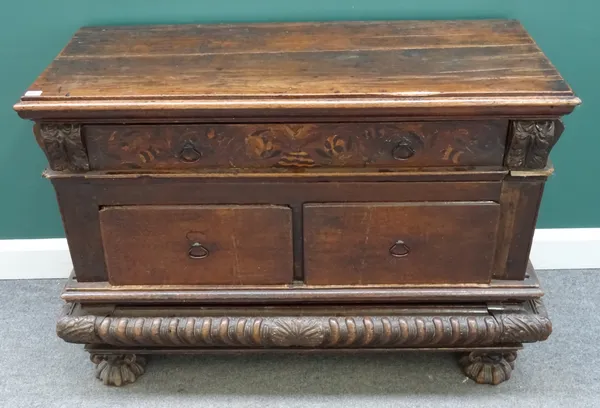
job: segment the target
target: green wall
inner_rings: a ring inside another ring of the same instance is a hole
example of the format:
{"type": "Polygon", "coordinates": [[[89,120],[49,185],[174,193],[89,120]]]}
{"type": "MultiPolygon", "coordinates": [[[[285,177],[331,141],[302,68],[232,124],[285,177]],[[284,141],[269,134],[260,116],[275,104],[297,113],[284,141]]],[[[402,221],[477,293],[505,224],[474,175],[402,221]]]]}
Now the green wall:
{"type": "Polygon", "coordinates": [[[2,133],[0,148],[0,238],[30,238],[63,236],[59,214],[49,182],[40,178],[40,174],[45,166],[45,158],[35,143],[31,130],[31,124],[18,118],[11,108],[22,93],[61,49],[79,26],[154,23],[341,20],[514,18],[521,21],[585,103],[566,120],[567,130],[551,156],[558,170],[547,185],[538,226],[544,228],[575,227],[600,227],[600,184],[595,176],[600,176],[600,137],[595,134],[594,121],[600,113],[600,52],[600,24],[597,18],[600,6],[596,0],[430,0],[411,1],[387,0],[306,0],[299,1],[261,0],[247,1],[163,0],[23,0],[4,2],[0,10],[0,121],[2,133]]]}

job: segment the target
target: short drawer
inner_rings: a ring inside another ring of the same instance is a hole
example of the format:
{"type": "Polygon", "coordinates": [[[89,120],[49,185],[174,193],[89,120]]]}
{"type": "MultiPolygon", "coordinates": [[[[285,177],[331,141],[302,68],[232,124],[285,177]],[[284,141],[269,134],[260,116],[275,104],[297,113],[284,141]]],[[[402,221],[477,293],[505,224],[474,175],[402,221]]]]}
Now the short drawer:
{"type": "Polygon", "coordinates": [[[486,283],[490,281],[500,206],[493,202],[428,202],[424,203],[405,203],[307,204],[304,208],[304,236],[305,278],[306,284],[317,285],[420,284],[486,283]]]}
{"type": "Polygon", "coordinates": [[[100,223],[109,282],[114,285],[176,285],[180,284],[217,285],[263,285],[292,283],[293,275],[291,210],[287,207],[277,206],[234,206],[216,205],[212,206],[128,206],[106,207],[100,210],[100,223]]]}
{"type": "Polygon", "coordinates": [[[215,125],[195,124],[113,125],[87,125],[83,130],[91,170],[169,169],[230,168],[377,167],[478,166],[502,166],[508,125],[506,120],[483,121],[394,122],[380,123],[267,124],[219,124],[215,125]]]}

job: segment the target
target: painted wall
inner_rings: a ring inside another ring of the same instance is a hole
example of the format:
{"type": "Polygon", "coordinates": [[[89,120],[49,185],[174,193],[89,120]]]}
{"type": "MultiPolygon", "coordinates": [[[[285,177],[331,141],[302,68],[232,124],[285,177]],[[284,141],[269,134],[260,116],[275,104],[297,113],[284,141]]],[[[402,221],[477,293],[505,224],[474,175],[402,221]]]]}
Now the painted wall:
{"type": "Polygon", "coordinates": [[[258,0],[251,1],[161,0],[22,0],[3,3],[0,13],[0,123],[2,131],[0,149],[0,238],[35,238],[64,236],[50,183],[39,176],[45,165],[45,158],[35,143],[30,123],[19,119],[11,108],[21,94],[61,49],[79,26],[154,23],[188,23],[211,22],[415,19],[448,19],[513,18],[521,21],[585,103],[566,120],[567,130],[551,156],[558,171],[548,183],[538,224],[542,228],[577,227],[600,227],[600,165],[600,139],[594,124],[600,114],[600,26],[597,17],[600,12],[600,3],[594,0],[452,0],[421,0],[417,2],[406,2],[395,0],[304,0],[300,1],[258,0]]]}

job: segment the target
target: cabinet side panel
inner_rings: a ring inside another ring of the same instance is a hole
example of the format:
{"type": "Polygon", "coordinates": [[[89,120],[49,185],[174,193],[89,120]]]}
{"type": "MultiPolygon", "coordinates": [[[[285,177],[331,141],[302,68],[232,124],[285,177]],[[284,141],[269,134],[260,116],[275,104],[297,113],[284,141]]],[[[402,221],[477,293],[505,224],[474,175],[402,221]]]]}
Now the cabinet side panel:
{"type": "Polygon", "coordinates": [[[498,232],[498,240],[493,277],[497,279],[523,279],[525,276],[540,203],[543,191],[545,180],[529,180],[517,178],[508,178],[503,184],[500,202],[501,208],[500,226],[498,232]]]}
{"type": "Polygon", "coordinates": [[[72,260],[77,281],[84,282],[106,281],[107,279],[98,216],[98,208],[93,191],[93,186],[87,183],[75,180],[59,178],[52,180],[55,189],[72,260]]]}

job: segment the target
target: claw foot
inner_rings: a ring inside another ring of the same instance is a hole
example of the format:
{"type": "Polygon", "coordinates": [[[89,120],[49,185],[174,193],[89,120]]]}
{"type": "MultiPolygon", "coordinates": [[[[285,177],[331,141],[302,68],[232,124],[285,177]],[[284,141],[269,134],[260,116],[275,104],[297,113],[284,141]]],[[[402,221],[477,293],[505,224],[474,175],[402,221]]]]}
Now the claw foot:
{"type": "Polygon", "coordinates": [[[459,362],[462,367],[465,374],[470,378],[480,384],[491,384],[496,385],[508,380],[515,366],[515,362],[517,355],[517,351],[510,351],[506,352],[472,352],[462,356],[459,362]]]}
{"type": "Polygon", "coordinates": [[[110,385],[119,386],[135,382],[145,371],[146,363],[146,359],[141,356],[133,354],[117,355],[112,355],[92,354],[90,357],[91,361],[96,364],[96,377],[102,381],[106,385],[110,385]]]}

